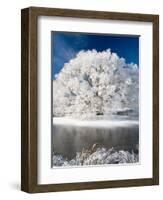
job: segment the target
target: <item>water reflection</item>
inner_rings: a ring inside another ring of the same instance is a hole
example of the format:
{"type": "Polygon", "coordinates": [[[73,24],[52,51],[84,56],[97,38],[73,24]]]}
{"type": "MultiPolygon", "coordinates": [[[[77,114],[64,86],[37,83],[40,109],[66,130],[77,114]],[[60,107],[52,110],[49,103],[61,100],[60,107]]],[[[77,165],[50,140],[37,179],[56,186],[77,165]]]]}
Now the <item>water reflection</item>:
{"type": "Polygon", "coordinates": [[[86,149],[90,149],[93,145],[97,143],[103,147],[108,148],[108,149],[113,147],[118,150],[125,150],[131,152],[132,150],[137,153],[138,153],[139,136],[139,125],[137,124],[131,124],[127,126],[120,126],[122,125],[115,127],[116,126],[95,127],[89,127],[83,126],[83,127],[72,125],[53,124],[52,141],[52,150],[54,154],[59,154],[70,159],[72,159],[76,154],[76,152],[81,152],[83,148],[86,149]]]}

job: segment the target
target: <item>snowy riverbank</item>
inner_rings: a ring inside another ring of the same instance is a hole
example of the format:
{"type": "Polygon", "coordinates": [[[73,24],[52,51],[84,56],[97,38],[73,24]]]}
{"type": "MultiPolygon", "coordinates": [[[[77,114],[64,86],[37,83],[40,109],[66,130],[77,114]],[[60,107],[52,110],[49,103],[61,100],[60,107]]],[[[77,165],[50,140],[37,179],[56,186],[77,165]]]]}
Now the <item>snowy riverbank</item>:
{"type": "Polygon", "coordinates": [[[110,116],[108,119],[104,118],[105,119],[98,118],[90,120],[81,120],[72,118],[64,117],[53,117],[53,125],[71,126],[89,127],[100,127],[105,128],[114,127],[127,127],[137,125],[139,124],[138,120],[134,119],[132,119],[124,117],[116,117],[114,118],[110,116]]]}
{"type": "Polygon", "coordinates": [[[79,165],[117,164],[120,163],[133,163],[138,161],[139,126],[138,120],[130,119],[126,117],[113,118],[109,117],[109,120],[104,119],[90,120],[81,120],[64,117],[65,118],[59,117],[61,118],[53,118],[53,127],[52,146],[53,150],[52,161],[54,166],[79,165]],[[92,151],[92,147],[93,147],[96,143],[98,147],[92,151]]]}
{"type": "Polygon", "coordinates": [[[88,165],[115,164],[135,163],[139,162],[139,158],[138,154],[137,154],[132,151],[131,153],[123,150],[117,151],[113,148],[107,150],[106,148],[98,148],[96,151],[92,152],[88,150],[84,150],[81,152],[77,152],[75,157],[73,159],[69,160],[61,155],[53,155],[52,159],[53,165],[53,167],[62,166],[79,166],[88,165]]]}

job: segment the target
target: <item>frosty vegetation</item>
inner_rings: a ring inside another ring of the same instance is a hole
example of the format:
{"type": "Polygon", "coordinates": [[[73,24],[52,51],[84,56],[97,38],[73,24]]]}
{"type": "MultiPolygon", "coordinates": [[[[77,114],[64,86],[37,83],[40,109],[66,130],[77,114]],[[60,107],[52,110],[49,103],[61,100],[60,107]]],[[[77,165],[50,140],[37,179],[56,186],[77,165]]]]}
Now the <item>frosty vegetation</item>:
{"type": "MultiPolygon", "coordinates": [[[[98,52],[95,50],[81,51],[77,54],[75,58],[70,60],[69,63],[65,63],[65,64],[61,71],[56,77],[53,82],[53,113],[54,117],[75,116],[90,115],[94,116],[99,115],[105,115],[123,112],[127,112],[138,111],[139,74],[139,69],[137,65],[132,63],[127,65],[124,58],[120,58],[116,53],[112,53],[110,49],[106,50],[107,51],[98,52]]],[[[102,149],[95,155],[98,156],[101,151],[105,151],[102,149]]],[[[114,154],[118,157],[119,153],[114,154]]],[[[90,162],[88,157],[88,160],[84,162],[90,162]]],[[[125,154],[127,152],[122,152],[125,154]]],[[[133,155],[127,154],[131,156],[133,155]]]]}
{"type": "Polygon", "coordinates": [[[134,154],[133,150],[131,154],[130,152],[121,150],[122,151],[117,151],[113,148],[107,150],[106,148],[98,148],[97,150],[93,152],[93,153],[88,150],[85,150],[81,152],[77,152],[76,155],[76,157],[71,160],[69,160],[65,158],[61,155],[53,155],[53,166],[77,166],[88,165],[115,164],[134,163],[138,162],[139,161],[138,154],[134,154]]]}

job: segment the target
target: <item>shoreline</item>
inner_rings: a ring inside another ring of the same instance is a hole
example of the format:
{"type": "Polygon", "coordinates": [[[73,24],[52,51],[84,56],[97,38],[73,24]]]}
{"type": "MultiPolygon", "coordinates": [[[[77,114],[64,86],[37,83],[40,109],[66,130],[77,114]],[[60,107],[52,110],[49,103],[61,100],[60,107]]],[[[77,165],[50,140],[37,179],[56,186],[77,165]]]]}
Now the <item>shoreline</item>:
{"type": "Polygon", "coordinates": [[[113,127],[121,127],[138,126],[139,124],[139,120],[121,119],[117,120],[106,119],[88,120],[84,120],[74,119],[66,117],[53,117],[53,125],[71,126],[86,127],[95,127],[100,128],[104,127],[108,128],[113,127]]]}

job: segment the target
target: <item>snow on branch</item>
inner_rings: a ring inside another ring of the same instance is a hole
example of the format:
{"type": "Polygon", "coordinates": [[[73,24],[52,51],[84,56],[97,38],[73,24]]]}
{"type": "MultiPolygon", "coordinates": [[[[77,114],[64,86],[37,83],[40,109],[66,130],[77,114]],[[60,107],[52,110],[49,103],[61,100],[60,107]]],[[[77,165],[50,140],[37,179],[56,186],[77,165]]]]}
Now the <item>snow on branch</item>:
{"type": "Polygon", "coordinates": [[[77,54],[75,58],[64,64],[63,68],[53,81],[53,115],[56,117],[66,116],[99,115],[104,115],[112,113],[120,112],[124,110],[134,111],[138,111],[139,93],[139,67],[133,63],[127,64],[124,58],[120,58],[116,53],[112,53],[110,49],[106,50],[107,51],[98,52],[95,50],[81,51],[77,54]]]}

